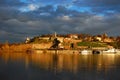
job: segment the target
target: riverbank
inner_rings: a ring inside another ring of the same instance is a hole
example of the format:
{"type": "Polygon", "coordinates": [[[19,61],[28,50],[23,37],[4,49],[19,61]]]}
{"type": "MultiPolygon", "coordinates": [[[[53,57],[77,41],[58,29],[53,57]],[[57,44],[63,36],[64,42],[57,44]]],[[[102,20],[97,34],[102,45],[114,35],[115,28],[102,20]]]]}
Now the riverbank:
{"type": "Polygon", "coordinates": [[[26,52],[27,50],[32,49],[32,45],[30,44],[16,44],[8,45],[10,44],[5,44],[1,46],[0,47],[0,52],[12,52],[10,53],[15,52],[26,52]]]}
{"type": "MultiPolygon", "coordinates": [[[[85,54],[83,53],[88,54],[95,54],[93,53],[97,54],[104,53],[109,49],[106,47],[95,47],[89,48],[82,46],[78,46],[77,48],[71,49],[72,48],[64,49],[65,48],[61,49],[50,49],[51,44],[45,44],[41,43],[43,44],[17,44],[9,45],[7,44],[0,46],[0,53],[4,53],[2,52],[7,53],[11,53],[16,52],[20,53],[18,52],[27,53],[60,53],[75,54],[81,54],[79,53],[83,54],[81,53],[85,54]]],[[[120,50],[117,50],[117,52],[111,52],[114,53],[120,53],[120,50]]]]}

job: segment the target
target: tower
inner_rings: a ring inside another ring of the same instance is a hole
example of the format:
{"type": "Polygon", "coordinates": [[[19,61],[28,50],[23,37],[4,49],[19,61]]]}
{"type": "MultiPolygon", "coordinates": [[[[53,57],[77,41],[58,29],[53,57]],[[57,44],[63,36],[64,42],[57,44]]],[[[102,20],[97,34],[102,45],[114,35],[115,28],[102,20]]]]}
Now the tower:
{"type": "Polygon", "coordinates": [[[55,39],[57,37],[57,33],[55,31],[54,35],[55,39]]]}

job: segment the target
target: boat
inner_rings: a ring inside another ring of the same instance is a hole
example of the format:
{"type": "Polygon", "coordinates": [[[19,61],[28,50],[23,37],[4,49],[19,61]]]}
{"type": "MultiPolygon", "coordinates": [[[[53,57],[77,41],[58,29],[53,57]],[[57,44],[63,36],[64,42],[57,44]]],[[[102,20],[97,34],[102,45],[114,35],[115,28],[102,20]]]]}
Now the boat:
{"type": "Polygon", "coordinates": [[[94,50],[93,49],[92,54],[100,54],[100,51],[98,50],[94,50]]]}
{"type": "Polygon", "coordinates": [[[109,49],[105,50],[104,49],[103,53],[116,53],[118,51],[114,48],[109,49]]]}
{"type": "Polygon", "coordinates": [[[84,55],[86,55],[90,53],[88,50],[82,50],[80,53],[84,55]]]}

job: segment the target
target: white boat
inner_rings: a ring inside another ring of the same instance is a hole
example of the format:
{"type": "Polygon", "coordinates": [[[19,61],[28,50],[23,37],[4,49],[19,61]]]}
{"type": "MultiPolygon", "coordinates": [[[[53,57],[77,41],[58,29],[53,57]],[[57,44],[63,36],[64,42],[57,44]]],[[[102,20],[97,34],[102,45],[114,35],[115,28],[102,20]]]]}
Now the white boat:
{"type": "Polygon", "coordinates": [[[109,49],[102,52],[104,53],[116,53],[118,51],[114,48],[109,49]]]}
{"type": "Polygon", "coordinates": [[[85,55],[89,54],[89,51],[87,50],[83,50],[82,49],[81,54],[85,55]]]}

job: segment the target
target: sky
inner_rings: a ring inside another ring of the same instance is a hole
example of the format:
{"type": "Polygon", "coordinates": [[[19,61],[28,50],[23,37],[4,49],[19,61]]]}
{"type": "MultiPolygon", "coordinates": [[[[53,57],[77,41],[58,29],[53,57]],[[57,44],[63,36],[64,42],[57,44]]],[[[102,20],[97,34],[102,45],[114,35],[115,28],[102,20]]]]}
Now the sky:
{"type": "Polygon", "coordinates": [[[52,34],[55,32],[59,34],[79,33],[85,33],[94,35],[97,34],[101,34],[106,33],[111,36],[119,36],[120,34],[120,9],[120,1],[118,0],[0,0],[0,43],[3,43],[7,41],[12,43],[13,42],[19,42],[24,41],[26,37],[31,37],[29,38],[43,34],[52,34]]]}

